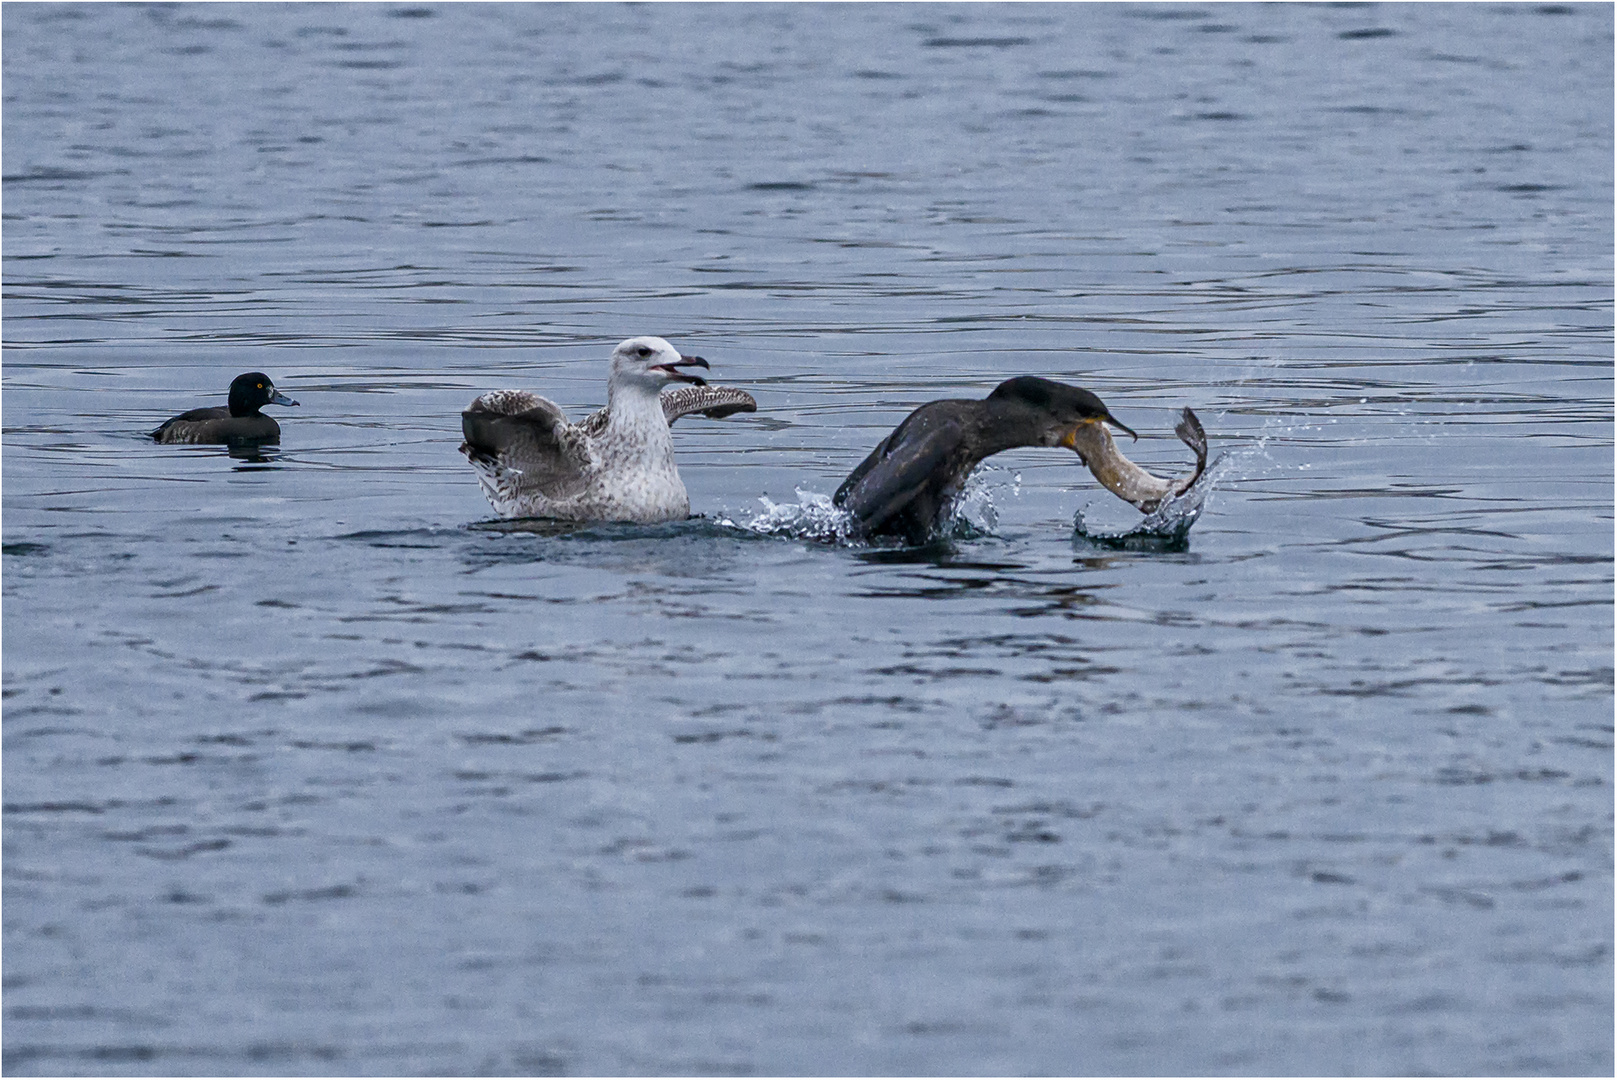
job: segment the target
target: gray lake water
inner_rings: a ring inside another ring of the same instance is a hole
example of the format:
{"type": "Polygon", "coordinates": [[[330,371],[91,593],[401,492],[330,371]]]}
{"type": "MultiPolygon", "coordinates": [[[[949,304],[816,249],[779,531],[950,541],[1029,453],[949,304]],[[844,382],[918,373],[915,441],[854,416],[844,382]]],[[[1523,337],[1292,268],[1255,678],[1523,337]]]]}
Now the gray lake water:
{"type": "Polygon", "coordinates": [[[8,1074],[1591,1073],[1612,1072],[1613,12],[1611,5],[1225,6],[398,6],[4,7],[4,1055],[8,1074]],[[1114,551],[1078,536],[1138,522],[1065,451],[1021,450],[992,460],[964,511],[978,534],[915,551],[807,539],[841,477],[916,404],[986,391],[1015,373],[1085,385],[1143,437],[1122,449],[1161,474],[1189,467],[1172,421],[1191,405],[1224,461],[1186,551],[1114,551]],[[711,360],[715,380],[753,392],[759,412],[674,429],[695,518],[665,527],[501,528],[458,452],[460,408],[489,388],[536,388],[577,415],[601,404],[612,344],[648,332],[711,360]],[[301,402],[262,461],[153,443],[142,434],[256,368],[301,402]]]}

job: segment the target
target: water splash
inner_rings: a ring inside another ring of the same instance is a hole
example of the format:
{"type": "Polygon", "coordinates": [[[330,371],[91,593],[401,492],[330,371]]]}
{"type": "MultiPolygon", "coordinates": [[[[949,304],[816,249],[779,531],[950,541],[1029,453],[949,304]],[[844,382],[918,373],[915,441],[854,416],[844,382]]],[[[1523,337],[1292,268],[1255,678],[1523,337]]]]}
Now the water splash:
{"type": "MultiPolygon", "coordinates": [[[[777,536],[852,547],[891,547],[908,545],[896,537],[862,537],[851,514],[833,504],[831,496],[796,488],[797,503],[777,503],[764,496],[759,498],[764,510],[749,517],[722,515],[714,519],[717,524],[769,536],[777,536]]],[[[994,535],[1000,517],[994,498],[996,490],[1009,489],[1013,496],[1020,493],[1021,473],[1005,478],[1006,470],[990,466],[975,469],[928,543],[974,540],[994,535]]]]}
{"type": "Polygon", "coordinates": [[[739,520],[726,514],[715,519],[718,524],[766,535],[845,545],[857,544],[855,521],[850,513],[833,505],[831,496],[796,488],[797,503],[775,503],[766,496],[758,498],[764,510],[752,516],[739,520]]]}
{"type": "Polygon", "coordinates": [[[984,463],[970,473],[961,491],[946,514],[939,532],[943,537],[962,539],[995,534],[999,520],[999,512],[994,498],[995,492],[1008,489],[1013,497],[1020,494],[1021,474],[1017,473],[1005,479],[1006,469],[984,463]]]}

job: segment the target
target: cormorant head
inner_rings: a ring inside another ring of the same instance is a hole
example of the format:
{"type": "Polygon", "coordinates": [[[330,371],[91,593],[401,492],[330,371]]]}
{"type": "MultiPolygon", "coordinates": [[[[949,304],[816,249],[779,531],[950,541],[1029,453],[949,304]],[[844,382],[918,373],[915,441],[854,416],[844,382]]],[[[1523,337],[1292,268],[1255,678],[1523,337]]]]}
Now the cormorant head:
{"type": "Polygon", "coordinates": [[[705,380],[697,376],[680,373],[676,368],[696,366],[706,369],[710,366],[704,358],[683,356],[664,339],[652,336],[630,338],[618,345],[613,353],[610,382],[621,385],[634,384],[656,391],[669,382],[674,381],[705,385],[705,380]]]}
{"type": "Polygon", "coordinates": [[[1086,424],[1105,422],[1137,438],[1134,432],[1111,415],[1102,401],[1090,391],[1038,377],[1022,376],[1002,382],[989,396],[990,400],[1012,401],[1023,405],[1050,419],[1044,445],[1061,446],[1076,450],[1075,437],[1079,428],[1086,424]]]}
{"type": "Polygon", "coordinates": [[[299,404],[278,391],[268,376],[260,372],[250,372],[238,376],[233,380],[229,389],[228,405],[231,416],[245,416],[257,414],[261,406],[268,404],[295,406],[299,404]]]}

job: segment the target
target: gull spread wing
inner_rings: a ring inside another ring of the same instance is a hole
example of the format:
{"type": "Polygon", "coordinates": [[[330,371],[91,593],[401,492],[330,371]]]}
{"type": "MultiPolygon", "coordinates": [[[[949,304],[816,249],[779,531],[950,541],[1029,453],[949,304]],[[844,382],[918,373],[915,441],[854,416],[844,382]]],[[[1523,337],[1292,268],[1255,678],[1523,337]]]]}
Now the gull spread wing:
{"type": "Polygon", "coordinates": [[[496,391],[476,398],[461,416],[465,440],[461,449],[489,482],[503,493],[506,488],[538,493],[551,500],[563,499],[583,491],[593,464],[588,435],[569,422],[560,408],[545,398],[523,391],[496,391]]]}
{"type": "MultiPolygon", "coordinates": [[[[665,418],[670,426],[681,417],[697,413],[709,418],[718,419],[739,412],[755,412],[757,406],[754,398],[745,391],[718,385],[690,385],[663,392],[660,398],[665,418]]],[[[579,430],[591,438],[599,437],[607,428],[610,415],[607,409],[603,408],[591,414],[576,425],[579,430]]]]}
{"type": "Polygon", "coordinates": [[[666,419],[671,426],[680,417],[699,412],[708,418],[717,419],[739,412],[755,412],[757,406],[754,398],[744,391],[730,387],[714,385],[687,385],[661,394],[661,401],[666,419]]]}

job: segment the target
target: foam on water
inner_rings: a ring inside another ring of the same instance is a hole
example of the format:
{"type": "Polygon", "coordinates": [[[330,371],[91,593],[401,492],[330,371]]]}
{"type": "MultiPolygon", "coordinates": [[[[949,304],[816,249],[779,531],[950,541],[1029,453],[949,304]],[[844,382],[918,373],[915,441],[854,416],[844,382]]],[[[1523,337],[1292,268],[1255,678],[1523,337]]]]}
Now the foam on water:
{"type": "Polygon", "coordinates": [[[765,496],[758,498],[764,509],[750,517],[735,518],[725,514],[715,519],[717,523],[759,534],[809,540],[824,543],[853,545],[858,542],[854,535],[854,521],[849,513],[833,505],[831,496],[796,488],[797,503],[776,503],[765,496]]]}
{"type": "MultiPolygon", "coordinates": [[[[853,547],[883,547],[902,546],[902,541],[892,537],[861,538],[851,514],[833,504],[831,496],[796,488],[797,503],[776,503],[765,496],[759,498],[763,511],[742,519],[721,514],[715,523],[755,533],[853,547]]],[[[973,472],[945,516],[944,524],[934,533],[933,542],[971,540],[994,535],[1000,519],[994,492],[1008,489],[1013,497],[1020,493],[1021,475],[993,466],[982,466],[973,472]]]]}
{"type": "Polygon", "coordinates": [[[1008,480],[1000,478],[1007,471],[986,463],[972,472],[950,510],[948,526],[944,531],[946,535],[954,536],[963,529],[967,534],[993,535],[999,523],[999,511],[994,499],[994,491],[1008,489],[1013,497],[1020,493],[1021,477],[1019,473],[1011,475],[1008,480]]]}

